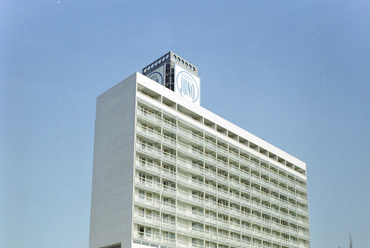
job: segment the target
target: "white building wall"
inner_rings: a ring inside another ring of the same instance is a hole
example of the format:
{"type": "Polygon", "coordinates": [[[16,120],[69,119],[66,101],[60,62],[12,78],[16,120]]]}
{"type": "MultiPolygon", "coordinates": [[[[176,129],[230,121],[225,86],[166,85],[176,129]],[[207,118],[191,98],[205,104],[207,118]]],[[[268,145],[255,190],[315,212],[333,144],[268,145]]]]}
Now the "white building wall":
{"type": "Polygon", "coordinates": [[[131,247],[132,217],[133,177],[134,160],[135,132],[136,88],[136,76],[135,74],[115,86],[97,98],[94,157],[92,191],[90,237],[89,248],[103,247],[115,244],[122,243],[122,247],[131,247]]]}
{"type": "Polygon", "coordinates": [[[119,244],[123,247],[145,248],[149,245],[175,247],[213,247],[217,243],[222,247],[261,247],[265,241],[278,247],[309,247],[306,175],[306,167],[305,163],[207,110],[190,102],[159,84],[140,74],[136,73],[98,97],[97,104],[90,236],[90,248],[103,247],[119,244]],[[293,230],[272,222],[267,222],[252,215],[235,216],[231,211],[235,208],[240,212],[245,207],[269,216],[297,225],[299,229],[293,230]],[[304,182],[303,186],[264,168],[252,161],[242,162],[242,156],[245,152],[267,163],[276,170],[289,173],[298,180],[304,182]],[[227,173],[226,178],[216,174],[211,175],[205,165],[214,163],[207,161],[206,151],[210,151],[227,160],[225,165],[215,163],[211,166],[227,173]],[[299,215],[298,217],[288,215],[253,201],[253,195],[263,201],[299,215]],[[282,200],[273,196],[273,191],[303,203],[303,208],[282,200]],[[225,151],[215,145],[207,145],[206,136],[211,137],[227,146],[225,151]],[[215,209],[209,199],[214,196],[227,204],[226,210],[220,205],[215,209]],[[166,127],[166,116],[172,116],[176,121],[172,131],[166,127]],[[208,180],[227,187],[227,191],[211,187],[206,184],[208,180]],[[257,173],[257,177],[242,170],[246,164],[257,173]],[[260,230],[255,233],[255,224],[261,228],[268,228],[270,233],[266,235],[260,230]],[[202,133],[201,142],[197,137],[192,138],[192,130],[202,133]],[[197,160],[201,160],[202,169],[195,168],[191,163],[197,160]],[[170,224],[164,215],[175,216],[175,223],[170,224]],[[303,196],[288,191],[289,187],[296,188],[303,196]],[[172,145],[165,134],[172,133],[174,140],[172,145]],[[174,165],[174,173],[169,172],[165,165],[174,165]],[[236,169],[231,167],[227,161],[236,161],[236,169]],[[165,182],[170,181],[174,183],[175,192],[169,190],[172,186],[165,182]],[[197,147],[201,149],[201,155],[192,152],[197,147]],[[236,157],[231,152],[228,147],[237,149],[236,157]],[[255,183],[261,186],[260,191],[253,189],[255,183]],[[267,194],[262,193],[262,186],[269,189],[267,194]],[[242,186],[247,176],[248,188],[242,186]],[[266,182],[262,179],[262,175],[271,178],[266,182]],[[249,222],[249,227],[242,226],[242,222],[249,222]],[[205,122],[211,122],[214,128],[207,126],[205,122]],[[180,125],[188,125],[189,130],[185,130],[180,125]],[[169,156],[168,150],[173,150],[173,157],[169,156]],[[222,216],[226,216],[227,223],[222,222],[222,216]],[[166,198],[174,199],[173,206],[166,198]],[[198,230],[197,222],[205,229],[198,230]],[[276,179],[280,181],[278,185],[271,182],[276,179]],[[251,194],[247,201],[243,194],[251,194]],[[270,235],[281,231],[278,237],[270,235]],[[202,181],[194,181],[194,175],[202,181]],[[200,192],[200,196],[194,195],[194,191],[200,192]],[[228,233],[219,234],[220,230],[228,233]],[[152,109],[147,113],[145,108],[152,109]],[[232,182],[231,176],[237,180],[232,182]]]}

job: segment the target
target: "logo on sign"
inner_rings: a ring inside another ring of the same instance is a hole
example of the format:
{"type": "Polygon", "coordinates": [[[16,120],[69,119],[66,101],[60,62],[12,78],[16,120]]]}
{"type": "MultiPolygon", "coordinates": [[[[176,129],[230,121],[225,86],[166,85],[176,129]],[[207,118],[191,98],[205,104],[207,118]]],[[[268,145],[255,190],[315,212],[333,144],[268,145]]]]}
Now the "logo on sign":
{"type": "Polygon", "coordinates": [[[184,97],[188,98],[192,101],[195,102],[198,100],[199,96],[199,90],[198,85],[195,80],[189,73],[185,71],[182,71],[177,75],[176,80],[176,86],[178,90],[179,93],[184,97]]]}
{"type": "Polygon", "coordinates": [[[154,72],[149,75],[147,76],[154,81],[155,81],[160,84],[163,84],[163,80],[162,75],[158,72],[154,72]]]}

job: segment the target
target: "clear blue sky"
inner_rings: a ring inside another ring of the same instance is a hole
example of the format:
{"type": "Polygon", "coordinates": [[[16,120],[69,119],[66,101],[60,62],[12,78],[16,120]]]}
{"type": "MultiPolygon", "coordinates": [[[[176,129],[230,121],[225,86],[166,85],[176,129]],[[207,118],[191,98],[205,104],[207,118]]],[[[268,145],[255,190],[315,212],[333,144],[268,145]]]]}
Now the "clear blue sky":
{"type": "Polygon", "coordinates": [[[8,248],[29,247],[47,248],[52,247],[88,248],[95,110],[96,97],[122,80],[171,50],[198,66],[201,79],[202,106],[291,154],[307,163],[311,236],[312,248],[349,247],[349,233],[352,232],[353,247],[370,247],[370,131],[370,1],[155,1],[124,1],[20,0],[16,1],[4,1],[0,5],[0,246],[8,248]]]}

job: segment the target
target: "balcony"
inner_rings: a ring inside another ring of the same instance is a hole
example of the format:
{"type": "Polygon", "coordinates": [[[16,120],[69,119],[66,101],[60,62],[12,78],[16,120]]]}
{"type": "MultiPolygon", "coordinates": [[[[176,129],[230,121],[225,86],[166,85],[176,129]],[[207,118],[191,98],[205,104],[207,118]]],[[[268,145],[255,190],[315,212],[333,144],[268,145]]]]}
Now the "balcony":
{"type": "Polygon", "coordinates": [[[146,215],[136,212],[135,211],[133,218],[134,216],[134,223],[141,224],[148,226],[156,227],[160,225],[161,224],[161,220],[162,219],[151,216],[146,215]]]}
{"type": "Polygon", "coordinates": [[[233,151],[229,150],[229,154],[228,152],[229,158],[235,159],[233,160],[239,161],[240,157],[241,156],[237,153],[233,151]]]}
{"type": "Polygon", "coordinates": [[[304,204],[308,204],[308,198],[299,194],[297,194],[295,195],[297,200],[304,204]]]}
{"type": "Polygon", "coordinates": [[[137,186],[144,189],[149,189],[151,191],[157,192],[159,193],[162,189],[162,185],[159,183],[152,180],[144,179],[146,178],[140,178],[137,174],[135,177],[135,186],[137,186]]]}
{"type": "Polygon", "coordinates": [[[298,219],[297,223],[301,226],[308,229],[309,228],[309,224],[308,221],[303,221],[305,220],[298,219]]]}
{"type": "Polygon", "coordinates": [[[205,139],[204,141],[205,147],[206,147],[212,150],[215,150],[217,145],[216,144],[216,143],[208,139],[205,139]]]}
{"type": "Polygon", "coordinates": [[[298,213],[307,217],[308,217],[308,210],[297,206],[295,209],[297,213],[298,213]]]}
{"type": "Polygon", "coordinates": [[[164,144],[174,149],[178,148],[177,147],[177,142],[176,140],[166,136],[161,136],[162,139],[161,140],[163,143],[164,144]]]}
{"type": "Polygon", "coordinates": [[[239,226],[241,225],[236,223],[230,222],[230,227],[229,225],[230,229],[231,230],[235,232],[240,232],[242,228],[243,227],[239,226]]]}
{"type": "Polygon", "coordinates": [[[262,167],[260,165],[255,163],[256,162],[252,162],[252,161],[241,156],[239,162],[241,164],[245,166],[247,166],[257,171],[260,171],[258,170],[262,167]]]}
{"type": "Polygon", "coordinates": [[[213,165],[216,165],[217,161],[216,157],[213,156],[209,154],[205,153],[204,156],[205,154],[204,160],[209,163],[213,165]]]}
{"type": "Polygon", "coordinates": [[[174,133],[177,133],[177,125],[167,120],[163,119],[162,120],[162,127],[165,129],[174,133]]]}
{"type": "Polygon", "coordinates": [[[229,168],[229,172],[233,173],[237,175],[241,174],[242,173],[243,173],[240,169],[230,164],[229,163],[229,167],[227,168],[229,168]]]}
{"type": "Polygon", "coordinates": [[[138,194],[135,194],[134,196],[135,204],[151,209],[159,209],[161,206],[161,201],[159,200],[154,199],[150,197],[143,196],[138,194]]]}
{"type": "Polygon", "coordinates": [[[141,110],[143,109],[138,108],[136,112],[138,117],[148,121],[156,125],[161,126],[162,122],[162,121],[161,117],[153,113],[146,110],[141,110]]]}
{"type": "Polygon", "coordinates": [[[137,125],[137,133],[143,135],[144,137],[148,137],[155,141],[161,142],[162,141],[162,137],[161,133],[160,133],[148,128],[141,125],[137,125]]]}
{"type": "Polygon", "coordinates": [[[214,242],[217,243],[218,237],[218,236],[217,232],[211,232],[207,230],[205,230],[204,235],[206,239],[214,242]]]}
{"type": "Polygon", "coordinates": [[[220,159],[217,159],[216,162],[217,166],[222,169],[226,171],[228,171],[229,167],[228,163],[227,163],[224,161],[220,159]]]}
{"type": "Polygon", "coordinates": [[[189,208],[186,208],[178,206],[177,210],[177,214],[187,219],[199,222],[203,222],[205,218],[205,216],[204,214],[193,210],[189,208]]]}
{"type": "Polygon", "coordinates": [[[138,156],[135,163],[137,167],[144,171],[150,172],[151,174],[159,176],[161,175],[161,167],[156,164],[147,162],[146,160],[140,159],[138,156]]]}
{"type": "Polygon", "coordinates": [[[133,234],[133,238],[138,240],[139,241],[143,242],[144,241],[152,243],[156,243],[157,244],[161,242],[161,236],[152,234],[150,233],[138,232],[134,232],[133,234]]]}
{"type": "Polygon", "coordinates": [[[178,150],[190,156],[191,157],[198,159],[203,160],[204,154],[202,152],[195,149],[190,145],[180,142],[178,142],[178,150]]]}
{"type": "Polygon", "coordinates": [[[165,219],[158,218],[157,223],[159,223],[162,230],[164,229],[168,231],[174,231],[176,227],[176,222],[173,222],[169,220],[165,219]]]}
{"type": "Polygon", "coordinates": [[[204,146],[204,138],[201,136],[194,133],[193,132],[179,126],[177,130],[178,135],[186,139],[191,142],[193,142],[199,145],[204,146]]]}
{"type": "Polygon", "coordinates": [[[188,131],[188,130],[181,127],[179,127],[178,130],[178,134],[183,137],[189,139],[187,140],[192,140],[192,132],[188,131]]]}
{"type": "Polygon", "coordinates": [[[149,146],[143,142],[137,141],[136,145],[136,149],[143,153],[159,159],[161,158],[162,152],[161,150],[153,146],[149,146]]]}
{"type": "Polygon", "coordinates": [[[216,152],[221,155],[223,155],[227,157],[229,154],[229,153],[228,149],[219,145],[217,145],[216,152]]]}
{"type": "Polygon", "coordinates": [[[179,248],[188,248],[189,247],[189,243],[185,241],[183,241],[177,240],[177,244],[176,247],[179,248]]]}
{"type": "Polygon", "coordinates": [[[162,189],[161,193],[166,196],[174,197],[176,196],[176,192],[177,192],[176,188],[174,188],[167,186],[163,185],[162,188],[162,189]]]}
{"type": "Polygon", "coordinates": [[[172,154],[173,153],[165,152],[163,150],[162,160],[172,164],[176,164],[176,155],[172,154]]]}
{"type": "Polygon", "coordinates": [[[205,176],[210,179],[217,180],[217,173],[213,171],[206,169],[205,170],[205,176]]]}
{"type": "Polygon", "coordinates": [[[205,222],[206,224],[210,224],[217,225],[218,220],[217,217],[212,216],[208,215],[205,215],[205,222]]]}
{"type": "Polygon", "coordinates": [[[161,247],[162,245],[162,244],[172,246],[176,246],[176,239],[172,239],[168,237],[163,237],[162,235],[161,240],[161,247]]]}
{"type": "Polygon", "coordinates": [[[161,202],[161,211],[166,211],[164,212],[174,214],[176,213],[176,209],[177,209],[176,205],[166,202],[161,202]]]}
{"type": "Polygon", "coordinates": [[[192,165],[190,161],[186,161],[186,160],[179,157],[177,157],[177,161],[176,162],[177,166],[178,166],[187,170],[188,171],[192,171],[192,165]]]}
{"type": "Polygon", "coordinates": [[[160,170],[162,177],[175,181],[177,177],[177,173],[168,169],[159,167],[160,169],[160,170]]]}
{"type": "MultiPolygon", "coordinates": [[[[209,148],[213,150],[217,149],[217,153],[227,156],[243,164],[251,166],[253,169],[262,171],[267,174],[276,174],[275,172],[264,167],[259,164],[241,156],[240,156],[238,152],[235,152],[217,144],[211,140],[203,138],[203,135],[199,135],[181,127],[177,126],[177,124],[165,119],[154,113],[149,111],[138,108],[137,114],[139,118],[141,118],[153,123],[154,124],[165,128],[189,140],[198,144],[209,148]]],[[[307,187],[295,181],[288,178],[282,178],[278,173],[277,175],[279,181],[286,182],[291,186],[293,186],[305,193],[307,192],[307,187]]],[[[149,133],[147,137],[152,137],[158,140],[157,134],[153,134],[149,133]]],[[[139,102],[146,104],[153,105],[145,101],[145,100],[139,99],[139,102]]],[[[204,131],[203,129],[199,129],[196,131],[203,133],[204,131]]],[[[145,132],[145,130],[139,130],[138,128],[138,132],[145,132]]],[[[228,143],[227,140],[223,140],[223,142],[228,143]]],[[[159,108],[158,111],[162,111],[159,108]]]]}
{"type": "Polygon", "coordinates": [[[180,200],[181,199],[186,202],[189,202],[187,201],[191,200],[191,194],[190,196],[187,192],[181,191],[180,190],[177,192],[177,196],[180,200]]]}

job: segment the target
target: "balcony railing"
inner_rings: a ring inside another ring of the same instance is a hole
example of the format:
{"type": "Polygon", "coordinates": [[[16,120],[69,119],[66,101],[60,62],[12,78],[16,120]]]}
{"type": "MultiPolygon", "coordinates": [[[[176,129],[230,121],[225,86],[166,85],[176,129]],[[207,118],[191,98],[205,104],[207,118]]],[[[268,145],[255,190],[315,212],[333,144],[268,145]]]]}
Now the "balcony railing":
{"type": "MultiPolygon", "coordinates": [[[[225,190],[219,189],[214,186],[203,183],[181,174],[177,174],[173,171],[162,168],[158,166],[150,165],[148,170],[150,171],[154,170],[157,175],[165,175],[165,177],[173,180],[177,179],[178,182],[186,186],[190,186],[191,188],[196,189],[202,191],[203,189],[207,192],[212,193],[216,193],[216,195],[225,199],[229,199],[236,203],[241,204],[241,201],[245,201],[247,199],[243,198],[242,199],[239,195],[235,195],[225,190]]],[[[278,204],[284,206],[281,203],[282,200],[279,198],[252,188],[246,187],[246,190],[253,196],[258,197],[264,200],[268,200],[270,202],[278,204]]],[[[161,186],[159,185],[153,185],[153,182],[146,182],[145,185],[158,191],[161,186]]],[[[295,205],[295,210],[299,213],[306,214],[308,210],[302,210],[295,205]]],[[[291,221],[297,217],[288,216],[286,213],[285,215],[287,219],[288,217],[290,221],[291,221]]],[[[281,212],[277,211],[278,216],[282,214],[281,212]]],[[[147,164],[140,164],[146,168],[147,164]]],[[[256,203],[249,201],[249,205],[256,203]]],[[[287,202],[283,201],[287,207],[287,202]]],[[[138,178],[135,180],[143,180],[138,178]]],[[[259,209],[262,207],[267,207],[262,205],[259,209]]],[[[271,209],[272,211],[276,211],[275,209],[271,209]]]]}
{"type": "MultiPolygon", "coordinates": [[[[253,162],[248,159],[244,159],[239,153],[237,148],[235,147],[236,151],[218,145],[214,142],[210,140],[205,139],[202,135],[198,134],[183,128],[175,123],[169,121],[154,113],[139,108],[137,112],[139,117],[144,119],[150,121],[158,126],[169,127],[174,133],[187,138],[192,142],[195,142],[201,145],[208,146],[213,149],[216,147],[220,154],[232,157],[235,161],[242,162],[244,160],[248,163],[252,163],[253,168],[259,170],[263,170],[267,173],[274,173],[274,171],[259,165],[258,163],[253,162]]],[[[287,178],[286,179],[293,183],[292,186],[299,185],[296,187],[300,187],[300,190],[306,193],[307,191],[307,186],[302,186],[298,183],[287,178]]],[[[193,127],[195,129],[200,133],[204,133],[204,130],[193,127]]],[[[149,104],[142,99],[138,99],[145,104],[149,104]]],[[[228,144],[227,140],[221,140],[227,144],[228,144]]]]}
{"type": "MultiPolygon", "coordinates": [[[[219,226],[227,229],[230,228],[236,230],[240,230],[244,233],[249,235],[256,236],[266,239],[271,239],[272,235],[268,233],[262,232],[237,223],[232,223],[219,218],[214,217],[197,212],[190,209],[184,208],[177,206],[169,206],[170,204],[166,205],[172,209],[177,208],[177,214],[187,219],[192,219],[196,221],[204,221],[207,223],[212,223],[219,226]]],[[[167,230],[171,225],[173,229],[175,223],[158,218],[144,216],[143,214],[137,213],[134,216],[136,222],[140,224],[152,223],[154,226],[159,224],[167,226],[167,230]]],[[[177,224],[177,231],[185,234],[189,234],[194,235],[195,232],[199,234],[201,230],[195,230],[188,225],[177,224]]],[[[278,223],[272,224],[268,226],[270,226],[270,228],[276,226],[276,230],[287,230],[284,232],[288,233],[291,232],[290,228],[286,226],[281,225],[278,223]]],[[[259,217],[253,215],[247,214],[247,218],[241,218],[249,221],[252,220],[254,224],[263,220],[259,217]]],[[[157,205],[164,205],[162,204],[157,201],[150,199],[148,206],[157,205]]],[[[308,237],[300,233],[299,237],[308,237]]],[[[142,199],[142,201],[148,201],[148,199],[142,199]]],[[[284,243],[290,242],[285,240],[284,243]]],[[[135,195],[136,198],[140,196],[135,195]]],[[[237,214],[240,216],[240,213],[237,214]]],[[[227,238],[226,236],[223,238],[227,238]]]]}
{"type": "MultiPolygon", "coordinates": [[[[244,180],[251,180],[253,183],[261,185],[267,188],[271,188],[278,192],[282,192],[284,194],[289,195],[295,200],[300,200],[303,204],[307,203],[307,199],[297,194],[293,195],[292,193],[287,190],[282,190],[282,188],[277,186],[263,178],[252,173],[247,175],[245,174],[240,174],[244,180]]],[[[158,156],[162,155],[162,159],[166,160],[166,161],[174,163],[181,158],[177,158],[173,154],[166,152],[162,151],[159,149],[149,145],[143,142],[138,142],[139,144],[137,145],[138,149],[147,153],[151,155],[156,155],[158,156]]],[[[180,143],[179,146],[181,150],[193,155],[199,159],[202,157],[203,153],[197,150],[186,144],[180,143]]],[[[226,170],[228,165],[228,164],[221,160],[217,160],[216,164],[220,167],[226,170]]],[[[220,174],[216,174],[220,179],[226,182],[230,182],[227,177],[220,174]]],[[[179,165],[183,165],[187,163],[183,161],[179,161],[179,165]]],[[[238,189],[236,182],[233,186],[238,189]]]]}
{"type": "MultiPolygon", "coordinates": [[[[213,193],[217,192],[217,196],[221,197],[225,199],[229,199],[233,202],[239,204],[243,203],[240,201],[246,201],[246,199],[242,198],[238,195],[231,194],[231,193],[225,190],[220,189],[189,178],[181,174],[177,174],[172,171],[162,168],[158,166],[148,165],[149,171],[155,170],[158,175],[162,174],[173,180],[177,179],[179,183],[201,191],[204,189],[206,192],[213,193]]],[[[288,203],[285,201],[283,201],[279,198],[269,194],[260,191],[253,188],[246,187],[247,191],[253,196],[258,198],[262,197],[263,200],[267,200],[270,202],[278,204],[282,206],[288,207],[288,203]]],[[[153,182],[146,182],[145,185],[156,190],[160,190],[161,185],[154,185],[153,182]]],[[[307,213],[307,210],[302,210],[296,206],[295,206],[298,213],[303,213],[301,214],[307,213]]],[[[251,201],[247,201],[249,205],[257,203],[251,201]]],[[[283,213],[280,212],[276,212],[277,217],[283,213]]],[[[285,214],[289,220],[294,217],[289,216],[285,214]]],[[[261,205],[258,209],[261,209],[261,207],[266,207],[261,205]]],[[[135,180],[141,180],[139,177],[135,180]]],[[[221,176],[218,173],[217,176],[221,176]]],[[[174,191],[172,194],[175,195],[174,191]]],[[[277,210],[271,209],[273,211],[277,210]]]]}

